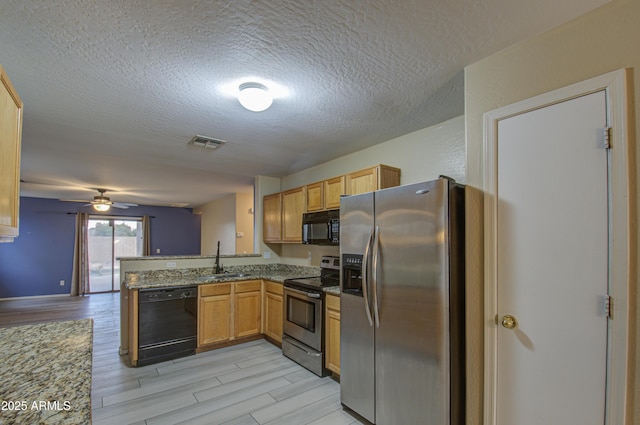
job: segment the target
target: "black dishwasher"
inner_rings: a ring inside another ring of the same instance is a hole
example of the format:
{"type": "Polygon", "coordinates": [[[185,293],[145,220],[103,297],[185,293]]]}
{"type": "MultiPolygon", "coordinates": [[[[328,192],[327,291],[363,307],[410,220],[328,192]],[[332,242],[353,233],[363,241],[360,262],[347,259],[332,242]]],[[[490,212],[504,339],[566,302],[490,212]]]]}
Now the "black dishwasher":
{"type": "Polygon", "coordinates": [[[168,288],[141,289],[139,293],[138,350],[138,367],[194,354],[197,342],[197,287],[173,287],[168,288]]]}

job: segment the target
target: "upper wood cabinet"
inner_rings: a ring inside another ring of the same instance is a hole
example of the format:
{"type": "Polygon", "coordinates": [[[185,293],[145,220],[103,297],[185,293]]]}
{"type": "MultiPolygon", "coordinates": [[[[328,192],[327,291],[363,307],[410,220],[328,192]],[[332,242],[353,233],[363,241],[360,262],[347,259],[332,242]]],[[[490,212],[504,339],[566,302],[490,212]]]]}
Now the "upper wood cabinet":
{"type": "Polygon", "coordinates": [[[302,242],[302,215],[305,211],[306,197],[306,187],[302,187],[291,189],[282,193],[282,240],[285,242],[302,242]]]}
{"type": "Polygon", "coordinates": [[[263,240],[266,242],[282,242],[282,192],[270,195],[264,196],[263,201],[263,240]]]}
{"type": "Polygon", "coordinates": [[[346,194],[346,180],[345,176],[339,176],[323,181],[324,193],[324,209],[336,209],[340,207],[340,196],[346,194]]]}
{"type": "Polygon", "coordinates": [[[347,174],[346,178],[347,194],[351,195],[364,193],[386,188],[397,186],[400,184],[400,169],[384,165],[380,165],[347,174]]]}
{"type": "Polygon", "coordinates": [[[263,241],[269,243],[302,243],[302,213],[336,209],[340,207],[340,195],[350,195],[368,192],[400,185],[400,169],[384,165],[378,165],[366,169],[339,176],[263,197],[263,241]]]}
{"type": "Polygon", "coordinates": [[[23,112],[23,104],[1,65],[0,67],[0,242],[12,242],[19,233],[18,225],[19,215],[19,192],[20,170],[21,136],[23,112]]]}
{"type": "Polygon", "coordinates": [[[306,203],[306,187],[298,187],[287,191],[265,196],[263,198],[263,240],[266,242],[302,242],[302,215],[305,211],[306,203]]]}
{"type": "Polygon", "coordinates": [[[323,182],[315,182],[317,183],[310,184],[306,186],[307,195],[306,198],[307,203],[306,207],[306,211],[309,212],[319,211],[324,209],[324,187],[323,182]]]}
{"type": "Polygon", "coordinates": [[[326,180],[310,184],[306,186],[307,194],[307,202],[306,211],[309,212],[336,209],[340,208],[340,196],[346,194],[345,176],[339,176],[326,180]]]}

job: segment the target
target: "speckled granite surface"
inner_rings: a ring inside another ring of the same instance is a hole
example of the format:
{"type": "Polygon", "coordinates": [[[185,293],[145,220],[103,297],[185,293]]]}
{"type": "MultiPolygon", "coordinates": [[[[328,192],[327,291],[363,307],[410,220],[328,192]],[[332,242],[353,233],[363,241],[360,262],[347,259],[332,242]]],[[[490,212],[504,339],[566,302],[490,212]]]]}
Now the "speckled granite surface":
{"type": "Polygon", "coordinates": [[[337,295],[339,296],[341,292],[340,290],[340,286],[333,286],[331,287],[327,287],[322,290],[328,294],[337,295]]]}
{"type": "MultiPolygon", "coordinates": [[[[214,255],[209,256],[205,255],[173,255],[169,256],[155,255],[150,256],[128,257],[117,257],[116,260],[125,261],[155,260],[175,260],[196,259],[200,259],[209,258],[214,259],[217,257],[214,255]]],[[[253,257],[260,258],[262,254],[242,254],[224,255],[220,255],[220,259],[233,258],[246,258],[253,257]]]]}
{"type": "Polygon", "coordinates": [[[90,318],[76,321],[54,322],[0,329],[0,355],[2,359],[0,366],[0,424],[91,424],[91,385],[93,322],[90,318]]]}
{"type": "Polygon", "coordinates": [[[264,279],[282,283],[287,279],[301,277],[320,276],[320,267],[311,267],[280,264],[260,264],[256,265],[228,266],[224,269],[227,274],[241,273],[243,276],[217,278],[207,278],[213,274],[211,268],[175,269],[168,269],[139,272],[129,272],[125,274],[124,284],[126,288],[131,289],[160,288],[164,287],[189,286],[212,283],[240,281],[255,279],[264,279]]]}

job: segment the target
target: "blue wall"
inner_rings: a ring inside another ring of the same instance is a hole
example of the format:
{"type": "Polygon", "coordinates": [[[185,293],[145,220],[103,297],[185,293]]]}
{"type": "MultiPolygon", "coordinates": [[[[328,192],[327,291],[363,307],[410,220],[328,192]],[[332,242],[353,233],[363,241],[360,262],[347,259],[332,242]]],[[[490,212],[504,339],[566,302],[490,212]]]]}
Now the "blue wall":
{"type": "MultiPolygon", "coordinates": [[[[77,204],[48,199],[20,197],[20,233],[13,243],[0,244],[0,298],[42,295],[69,294],[71,282],[75,231],[75,214],[66,214],[80,211],[94,213],[90,207],[84,207],[77,204]],[[60,280],[65,280],[65,286],[60,286],[60,280]]],[[[151,252],[155,253],[157,249],[161,249],[161,255],[200,255],[200,216],[192,214],[192,209],[164,207],[140,206],[127,209],[112,209],[107,215],[137,217],[145,215],[155,216],[151,220],[151,252]]]]}

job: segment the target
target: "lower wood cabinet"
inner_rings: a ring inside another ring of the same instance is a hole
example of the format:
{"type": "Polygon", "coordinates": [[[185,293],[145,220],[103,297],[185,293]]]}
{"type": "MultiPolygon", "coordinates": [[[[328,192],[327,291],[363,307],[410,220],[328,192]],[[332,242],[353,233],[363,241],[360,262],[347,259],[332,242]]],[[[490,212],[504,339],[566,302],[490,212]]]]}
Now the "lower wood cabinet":
{"type": "Polygon", "coordinates": [[[278,342],[282,343],[283,323],[283,288],[282,284],[266,281],[265,282],[264,315],[264,334],[270,338],[278,342]]]}
{"type": "Polygon", "coordinates": [[[216,283],[199,285],[198,335],[198,348],[227,343],[237,339],[258,336],[264,333],[280,343],[282,328],[282,285],[271,282],[266,282],[268,288],[263,298],[263,280],[258,280],[245,281],[228,283],[216,283]],[[278,289],[280,295],[279,306],[275,306],[273,296],[277,295],[278,289]],[[267,295],[271,301],[265,302],[267,295]],[[263,307],[265,312],[263,317],[263,307]]]}
{"type": "Polygon", "coordinates": [[[336,374],[340,374],[340,296],[326,294],[325,311],[325,367],[329,370],[336,374]]]}
{"type": "Polygon", "coordinates": [[[237,338],[260,334],[261,332],[261,317],[262,293],[261,291],[262,283],[259,279],[254,281],[238,282],[234,284],[234,331],[233,335],[237,338]]]}
{"type": "Polygon", "coordinates": [[[228,341],[231,336],[231,284],[212,284],[208,285],[201,285],[199,288],[198,331],[198,346],[228,341]]]}

